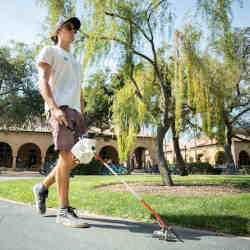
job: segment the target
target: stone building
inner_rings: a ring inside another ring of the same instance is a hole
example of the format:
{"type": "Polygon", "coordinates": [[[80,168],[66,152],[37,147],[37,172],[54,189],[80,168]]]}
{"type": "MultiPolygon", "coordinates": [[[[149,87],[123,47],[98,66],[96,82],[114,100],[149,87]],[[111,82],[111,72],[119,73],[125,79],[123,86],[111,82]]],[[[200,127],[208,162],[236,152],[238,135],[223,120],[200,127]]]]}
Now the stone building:
{"type": "MultiPolygon", "coordinates": [[[[46,127],[41,128],[26,130],[15,129],[11,130],[0,130],[0,168],[9,168],[13,170],[39,170],[41,166],[45,161],[57,158],[57,154],[54,150],[51,134],[46,127]]],[[[152,137],[143,135],[138,135],[137,139],[132,151],[131,158],[136,168],[143,168],[149,164],[151,165],[156,164],[156,152],[152,137]]],[[[106,159],[110,159],[115,163],[125,164],[119,161],[116,136],[108,131],[98,132],[97,133],[97,153],[106,159]]]]}
{"type": "MultiPolygon", "coordinates": [[[[224,152],[224,148],[220,145],[214,139],[212,140],[205,136],[198,139],[195,139],[188,142],[180,142],[180,146],[182,155],[185,162],[196,162],[194,161],[208,162],[213,165],[219,164],[223,164],[224,160],[223,158],[224,152]]],[[[232,145],[232,150],[234,162],[236,167],[243,165],[250,165],[250,142],[243,142],[234,138],[232,145]]],[[[175,158],[172,141],[164,141],[164,149],[165,155],[169,163],[175,163],[175,158]]],[[[246,139],[250,140],[250,137],[244,136],[240,136],[246,139]]]]}
{"type": "MultiPolygon", "coordinates": [[[[52,137],[47,127],[43,126],[35,129],[23,130],[20,129],[0,130],[0,171],[2,167],[14,170],[38,170],[45,161],[57,158],[57,154],[54,150],[53,146],[52,137]]],[[[156,150],[154,140],[150,134],[139,134],[129,159],[127,163],[121,163],[118,156],[116,136],[108,130],[104,131],[99,131],[95,129],[97,142],[97,153],[101,155],[104,159],[110,159],[115,163],[119,163],[132,166],[134,168],[141,169],[150,168],[157,164],[156,155],[156,150]]],[[[187,162],[192,162],[197,161],[208,162],[215,166],[219,154],[223,156],[224,151],[223,147],[217,144],[217,142],[206,137],[202,137],[199,139],[192,140],[188,142],[180,142],[181,151],[184,159],[187,162]]],[[[238,140],[233,140],[232,149],[235,165],[237,167],[244,165],[250,165],[250,142],[241,142],[238,140]]],[[[173,150],[173,146],[171,141],[164,141],[164,150],[166,158],[169,163],[175,163],[175,156],[173,150]]],[[[221,159],[219,164],[223,164],[223,159],[221,159]]]]}

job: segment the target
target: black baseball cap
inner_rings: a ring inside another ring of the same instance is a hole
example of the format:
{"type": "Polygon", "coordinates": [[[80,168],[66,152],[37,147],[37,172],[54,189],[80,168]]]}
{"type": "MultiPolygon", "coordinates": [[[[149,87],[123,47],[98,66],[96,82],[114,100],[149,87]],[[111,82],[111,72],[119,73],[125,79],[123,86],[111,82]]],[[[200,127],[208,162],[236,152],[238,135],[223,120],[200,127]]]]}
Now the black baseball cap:
{"type": "MultiPolygon", "coordinates": [[[[69,22],[73,24],[75,28],[75,29],[77,32],[80,28],[81,24],[80,20],[76,17],[67,18],[63,17],[60,17],[58,22],[56,23],[55,28],[55,34],[56,32],[56,31],[64,25],[64,24],[69,22]]],[[[59,42],[58,41],[58,39],[57,35],[55,35],[51,37],[51,40],[55,43],[59,42]]]]}

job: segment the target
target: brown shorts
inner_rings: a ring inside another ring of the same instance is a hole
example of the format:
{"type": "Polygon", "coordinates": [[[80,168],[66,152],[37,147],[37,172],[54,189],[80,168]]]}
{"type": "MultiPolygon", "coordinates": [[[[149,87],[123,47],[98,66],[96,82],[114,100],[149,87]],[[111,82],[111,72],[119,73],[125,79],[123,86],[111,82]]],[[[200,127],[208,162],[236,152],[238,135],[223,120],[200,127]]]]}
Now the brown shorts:
{"type": "Polygon", "coordinates": [[[87,128],[85,120],[83,114],[79,113],[78,111],[67,106],[60,106],[60,108],[65,114],[65,115],[70,127],[74,129],[74,132],[71,131],[63,125],[60,125],[49,113],[48,122],[48,123],[52,131],[53,140],[54,144],[54,149],[57,151],[67,151],[71,150],[74,145],[78,140],[80,136],[84,134],[87,130],[87,128]]]}

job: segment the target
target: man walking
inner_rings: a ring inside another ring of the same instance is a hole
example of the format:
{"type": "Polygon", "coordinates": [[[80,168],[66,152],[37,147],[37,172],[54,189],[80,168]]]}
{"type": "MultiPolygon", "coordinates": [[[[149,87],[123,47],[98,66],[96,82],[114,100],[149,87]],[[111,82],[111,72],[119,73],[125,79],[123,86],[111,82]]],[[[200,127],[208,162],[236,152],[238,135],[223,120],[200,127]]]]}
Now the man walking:
{"type": "Polygon", "coordinates": [[[56,182],[59,202],[59,212],[55,221],[69,227],[88,227],[88,224],[78,217],[69,203],[69,180],[70,172],[78,163],[74,161],[71,149],[81,135],[85,133],[87,129],[82,114],[84,111],[84,104],[82,96],[81,83],[81,68],[70,52],[70,45],[74,40],[75,34],[80,28],[81,24],[78,18],[73,17],[68,19],[61,18],[56,27],[55,35],[50,38],[54,41],[54,46],[47,46],[42,49],[39,55],[37,63],[39,74],[39,81],[40,91],[45,103],[45,109],[50,127],[51,127],[55,150],[59,151],[59,158],[55,168],[51,172],[42,183],[38,183],[33,187],[33,191],[35,198],[37,211],[42,215],[46,213],[46,199],[48,196],[48,190],[51,185],[56,182]],[[74,135],[70,130],[66,128],[68,126],[74,127],[74,135]]]}

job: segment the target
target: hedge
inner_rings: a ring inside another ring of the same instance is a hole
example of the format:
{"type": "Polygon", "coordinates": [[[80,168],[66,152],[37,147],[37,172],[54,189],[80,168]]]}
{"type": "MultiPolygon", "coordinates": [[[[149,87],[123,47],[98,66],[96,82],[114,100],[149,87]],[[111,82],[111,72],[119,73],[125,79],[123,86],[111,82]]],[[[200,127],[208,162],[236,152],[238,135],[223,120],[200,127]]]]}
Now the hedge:
{"type": "Polygon", "coordinates": [[[186,164],[188,172],[194,174],[220,174],[221,172],[221,170],[219,169],[215,169],[210,163],[206,162],[191,162],[193,163],[188,163],[186,164]]]}
{"type": "Polygon", "coordinates": [[[244,169],[247,174],[250,174],[250,165],[242,165],[241,168],[244,169]]]}
{"type": "MultiPolygon", "coordinates": [[[[215,169],[210,163],[206,162],[193,162],[191,163],[186,163],[185,165],[189,174],[220,174],[221,172],[221,170],[219,169],[215,169]]],[[[179,174],[179,171],[174,164],[168,164],[169,170],[174,174],[179,174]]]]}
{"type": "Polygon", "coordinates": [[[80,164],[72,170],[72,174],[75,175],[97,175],[101,174],[102,168],[103,170],[103,165],[100,161],[95,158],[93,158],[91,162],[87,164],[80,164]]]}

